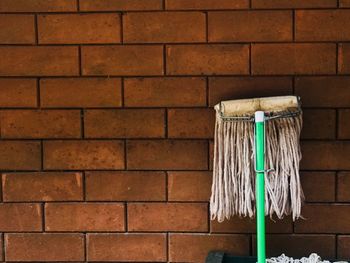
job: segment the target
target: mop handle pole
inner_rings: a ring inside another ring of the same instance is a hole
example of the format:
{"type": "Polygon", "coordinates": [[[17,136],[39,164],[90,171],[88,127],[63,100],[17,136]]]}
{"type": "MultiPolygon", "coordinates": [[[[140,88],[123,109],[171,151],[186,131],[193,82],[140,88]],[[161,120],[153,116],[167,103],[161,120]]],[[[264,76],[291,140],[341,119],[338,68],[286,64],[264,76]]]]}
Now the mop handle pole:
{"type": "Polygon", "coordinates": [[[265,167],[264,157],[265,151],[265,119],[263,111],[256,111],[255,114],[255,149],[256,185],[256,201],[257,233],[257,253],[258,263],[266,263],[265,240],[265,181],[264,183],[265,167]]]}

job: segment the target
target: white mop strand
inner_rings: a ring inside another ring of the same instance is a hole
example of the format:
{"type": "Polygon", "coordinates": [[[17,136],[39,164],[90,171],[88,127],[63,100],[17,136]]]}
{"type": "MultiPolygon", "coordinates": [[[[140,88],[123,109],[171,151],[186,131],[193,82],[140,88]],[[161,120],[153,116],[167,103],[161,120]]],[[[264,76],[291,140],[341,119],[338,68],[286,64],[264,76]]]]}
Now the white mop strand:
{"type": "MultiPolygon", "coordinates": [[[[211,219],[217,218],[219,222],[229,218],[234,215],[254,217],[255,213],[255,181],[254,158],[253,147],[254,149],[254,123],[249,121],[223,121],[217,111],[216,120],[214,142],[214,157],[213,174],[212,193],[210,201],[211,219]]],[[[301,205],[304,197],[300,182],[299,173],[299,164],[301,157],[299,139],[302,126],[302,115],[295,117],[281,118],[273,119],[266,121],[266,143],[265,147],[266,155],[266,169],[272,169],[274,170],[265,175],[265,213],[272,217],[274,213],[278,218],[282,218],[286,215],[292,214],[293,221],[301,216],[301,205]]]]}
{"type": "MultiPolygon", "coordinates": [[[[320,256],[315,253],[311,253],[309,257],[303,257],[300,259],[295,259],[291,257],[285,256],[283,253],[282,255],[278,257],[274,257],[266,259],[266,262],[269,263],[330,263],[330,261],[324,260],[322,260],[320,256]]],[[[345,263],[348,261],[338,261],[336,262],[332,262],[335,263],[345,263]]]]}

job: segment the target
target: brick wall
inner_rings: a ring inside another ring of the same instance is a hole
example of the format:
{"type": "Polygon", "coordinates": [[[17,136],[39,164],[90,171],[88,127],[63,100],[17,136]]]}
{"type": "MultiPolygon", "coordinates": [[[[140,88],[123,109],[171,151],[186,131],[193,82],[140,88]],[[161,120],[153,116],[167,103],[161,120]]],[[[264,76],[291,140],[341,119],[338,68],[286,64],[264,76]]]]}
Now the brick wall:
{"type": "Polygon", "coordinates": [[[268,223],[268,255],[277,255],[283,252],[293,256],[302,256],[314,251],[327,258],[350,258],[350,44],[350,2],[345,0],[202,0],[60,0],[0,0],[0,167],[2,179],[0,213],[0,261],[100,261],[202,262],[210,249],[219,249],[239,255],[255,254],[255,221],[237,218],[225,223],[210,222],[208,215],[208,200],[210,193],[214,118],[212,106],[220,100],[262,96],[296,94],[301,95],[305,112],[305,125],[302,136],[302,179],[307,201],[302,213],[306,219],[293,223],[290,218],[268,223]]]}

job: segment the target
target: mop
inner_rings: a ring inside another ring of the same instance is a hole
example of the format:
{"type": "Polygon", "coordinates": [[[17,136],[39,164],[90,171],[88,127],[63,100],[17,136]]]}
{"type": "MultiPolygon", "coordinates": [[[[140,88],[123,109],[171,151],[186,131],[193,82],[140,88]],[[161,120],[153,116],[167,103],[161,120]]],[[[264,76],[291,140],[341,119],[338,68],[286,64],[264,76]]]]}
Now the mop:
{"type": "Polygon", "coordinates": [[[320,258],[315,254],[301,260],[295,260],[284,255],[266,260],[265,253],[265,215],[275,216],[280,219],[287,215],[292,215],[293,221],[301,217],[301,208],[304,198],[299,175],[299,163],[301,159],[301,153],[299,141],[302,124],[302,112],[299,98],[295,96],[276,97],[223,101],[215,106],[216,116],[214,143],[214,157],[212,191],[210,202],[210,212],[212,220],[216,219],[220,222],[233,216],[257,217],[257,255],[258,263],[301,262],[305,263],[322,262],[320,258]]]}

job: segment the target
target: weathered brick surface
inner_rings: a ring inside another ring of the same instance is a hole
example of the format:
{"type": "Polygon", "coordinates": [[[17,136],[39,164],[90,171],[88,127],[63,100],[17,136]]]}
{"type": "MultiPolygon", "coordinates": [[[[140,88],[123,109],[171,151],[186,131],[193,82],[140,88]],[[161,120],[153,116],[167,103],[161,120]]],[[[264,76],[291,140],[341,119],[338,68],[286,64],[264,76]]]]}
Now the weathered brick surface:
{"type": "Polygon", "coordinates": [[[301,97],[303,113],[301,180],[305,196],[304,218],[293,223],[291,218],[266,220],[268,256],[285,253],[296,258],[316,252],[326,259],[349,259],[350,145],[350,19],[350,0],[0,0],[0,261],[15,262],[204,262],[208,251],[218,250],[237,255],[252,255],[256,253],[255,238],[256,229],[254,219],[236,217],[221,223],[210,221],[209,199],[211,192],[214,146],[213,136],[215,121],[214,105],[224,100],[287,95],[295,94],[301,97]]]}
{"type": "Polygon", "coordinates": [[[2,174],[2,182],[3,200],[7,202],[16,201],[79,201],[83,199],[83,188],[82,175],[81,173],[65,172],[37,172],[35,173],[6,173],[2,174]]]}

